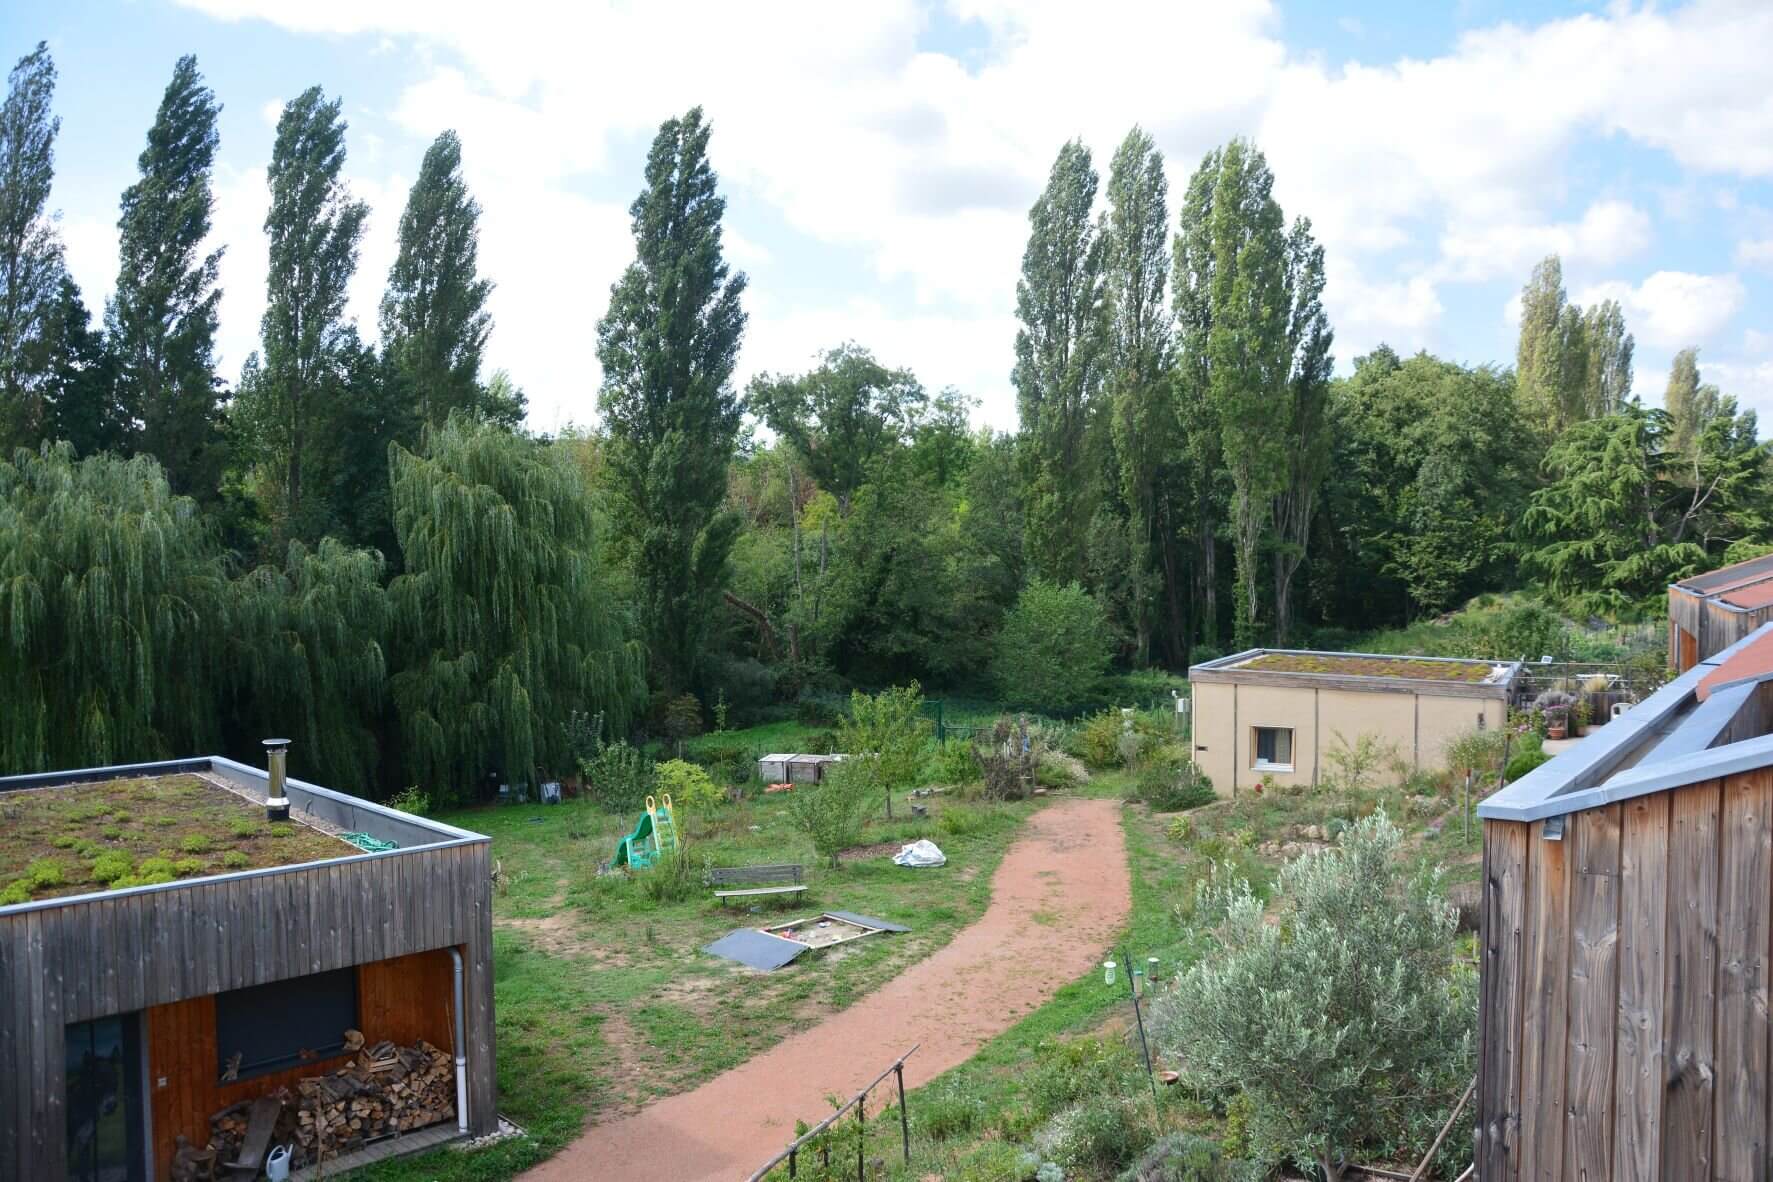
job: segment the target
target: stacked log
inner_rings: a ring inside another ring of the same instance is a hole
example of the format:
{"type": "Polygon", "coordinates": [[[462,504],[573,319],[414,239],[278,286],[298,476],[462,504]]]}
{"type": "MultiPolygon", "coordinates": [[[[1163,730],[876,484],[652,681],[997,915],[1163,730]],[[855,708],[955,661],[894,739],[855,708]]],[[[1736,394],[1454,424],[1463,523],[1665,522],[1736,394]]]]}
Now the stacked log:
{"type": "MultiPolygon", "coordinates": [[[[294,1094],[283,1088],[274,1093],[283,1105],[272,1143],[293,1145],[292,1165],[311,1165],[321,1147],[329,1160],[382,1137],[423,1128],[455,1117],[454,1063],[449,1054],[423,1040],[405,1048],[386,1040],[361,1048],[350,1064],[329,1073],[299,1080],[294,1094]]],[[[222,1161],[235,1161],[247,1129],[251,1100],[224,1109],[211,1117],[212,1143],[218,1147],[222,1161]]]]}

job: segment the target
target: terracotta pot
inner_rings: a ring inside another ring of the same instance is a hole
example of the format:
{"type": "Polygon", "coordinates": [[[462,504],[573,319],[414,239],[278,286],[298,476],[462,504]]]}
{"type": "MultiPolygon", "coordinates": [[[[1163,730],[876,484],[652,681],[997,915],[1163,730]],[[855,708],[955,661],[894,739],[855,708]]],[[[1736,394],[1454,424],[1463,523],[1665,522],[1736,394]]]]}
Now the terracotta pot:
{"type": "Polygon", "coordinates": [[[1552,723],[1548,722],[1547,727],[1546,738],[1553,740],[1561,740],[1567,737],[1567,728],[1565,723],[1561,722],[1552,723]]]}

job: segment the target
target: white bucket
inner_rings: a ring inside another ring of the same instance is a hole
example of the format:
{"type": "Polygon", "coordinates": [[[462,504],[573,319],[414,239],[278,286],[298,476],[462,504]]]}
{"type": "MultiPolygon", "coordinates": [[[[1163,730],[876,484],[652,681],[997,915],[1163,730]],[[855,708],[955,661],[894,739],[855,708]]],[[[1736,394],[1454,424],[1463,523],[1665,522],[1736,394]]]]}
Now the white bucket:
{"type": "Polygon", "coordinates": [[[286,1182],[290,1173],[291,1146],[285,1145],[273,1148],[266,1160],[264,1169],[268,1182],[286,1182]]]}

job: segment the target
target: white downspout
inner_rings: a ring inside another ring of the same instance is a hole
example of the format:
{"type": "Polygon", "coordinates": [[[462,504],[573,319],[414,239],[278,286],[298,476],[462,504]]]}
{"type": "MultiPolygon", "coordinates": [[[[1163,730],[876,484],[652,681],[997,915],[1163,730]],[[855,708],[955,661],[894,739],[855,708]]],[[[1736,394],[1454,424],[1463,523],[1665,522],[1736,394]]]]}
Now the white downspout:
{"type": "Polygon", "coordinates": [[[447,949],[452,958],[454,969],[454,1040],[456,1099],[458,1133],[465,1135],[469,1129],[465,1043],[464,996],[464,971],[462,955],[457,947],[452,946],[447,949]]]}

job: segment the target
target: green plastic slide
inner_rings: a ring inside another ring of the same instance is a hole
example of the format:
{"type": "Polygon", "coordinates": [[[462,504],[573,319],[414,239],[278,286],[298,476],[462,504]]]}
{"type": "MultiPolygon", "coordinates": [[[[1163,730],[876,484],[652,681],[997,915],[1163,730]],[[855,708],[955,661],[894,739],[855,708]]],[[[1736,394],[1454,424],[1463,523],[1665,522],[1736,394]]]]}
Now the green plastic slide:
{"type": "Polygon", "coordinates": [[[646,797],[646,807],[633,830],[620,840],[611,863],[612,868],[627,866],[636,870],[650,869],[662,854],[675,850],[677,846],[673,806],[668,793],[659,803],[651,796],[646,797]]]}

